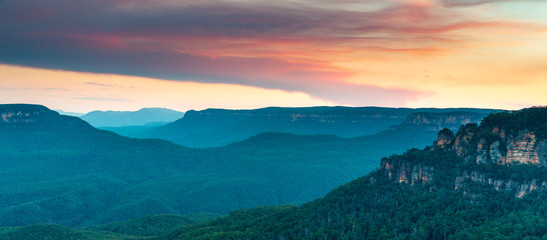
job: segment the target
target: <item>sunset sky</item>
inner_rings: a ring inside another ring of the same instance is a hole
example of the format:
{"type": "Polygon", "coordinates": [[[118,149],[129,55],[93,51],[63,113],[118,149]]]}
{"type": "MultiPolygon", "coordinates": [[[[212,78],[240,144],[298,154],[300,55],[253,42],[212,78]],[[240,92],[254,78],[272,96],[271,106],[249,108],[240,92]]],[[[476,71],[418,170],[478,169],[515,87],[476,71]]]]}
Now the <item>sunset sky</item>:
{"type": "Polygon", "coordinates": [[[84,1],[62,0],[0,0],[0,103],[37,103],[56,109],[81,113],[93,110],[136,110],[143,107],[164,107],[184,111],[191,109],[218,108],[256,108],[270,106],[306,106],[329,105],[409,107],[471,107],[517,109],[537,105],[547,105],[547,0],[279,0],[275,1],[257,0],[102,0],[84,1]]]}

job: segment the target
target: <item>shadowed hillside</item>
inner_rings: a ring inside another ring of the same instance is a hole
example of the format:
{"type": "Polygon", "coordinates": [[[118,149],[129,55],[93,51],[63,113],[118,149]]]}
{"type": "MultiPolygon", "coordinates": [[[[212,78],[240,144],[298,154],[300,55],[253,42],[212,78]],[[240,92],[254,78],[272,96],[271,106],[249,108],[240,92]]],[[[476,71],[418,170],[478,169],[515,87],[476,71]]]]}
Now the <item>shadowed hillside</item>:
{"type": "Polygon", "coordinates": [[[92,125],[91,126],[105,128],[103,127],[117,127],[136,126],[157,125],[169,123],[183,117],[185,113],[163,108],[144,108],[137,111],[93,111],[79,117],[92,125]]]}
{"type": "Polygon", "coordinates": [[[292,206],[266,207],[235,211],[228,216],[211,222],[184,227],[160,239],[547,239],[547,211],[546,207],[547,189],[547,108],[533,108],[511,113],[507,112],[491,115],[484,119],[481,126],[470,124],[462,127],[455,135],[448,128],[439,132],[438,140],[424,150],[412,149],[402,154],[383,158],[380,169],[342,186],[329,193],[325,197],[298,207],[292,206]]]}
{"type": "Polygon", "coordinates": [[[480,109],[435,109],[429,108],[419,109],[397,108],[363,107],[320,107],[298,108],[267,108],[251,110],[239,110],[209,109],[201,111],[188,111],[185,117],[174,122],[141,134],[129,135],[133,137],[165,139],[184,146],[197,147],[215,147],[243,140],[255,135],[266,132],[279,132],[295,134],[316,135],[332,135],[340,137],[355,137],[375,134],[392,126],[400,124],[412,113],[428,112],[432,114],[461,111],[465,114],[477,115],[480,119],[494,110],[480,109]]]}
{"type": "Polygon", "coordinates": [[[184,214],[198,212],[213,212],[223,214],[233,210],[251,207],[306,202],[321,196],[339,185],[363,175],[376,168],[381,157],[413,147],[422,147],[432,140],[434,132],[429,130],[417,135],[415,131],[386,131],[376,135],[348,139],[324,135],[309,135],[305,136],[282,133],[264,133],[240,142],[219,148],[199,149],[186,148],[161,140],[141,140],[122,137],[110,132],[98,130],[77,118],[60,115],[41,106],[31,105],[0,105],[1,119],[0,160],[3,183],[0,187],[0,223],[5,226],[13,226],[49,222],[71,226],[78,226],[105,223],[138,217],[150,214],[173,213],[184,214]]]}

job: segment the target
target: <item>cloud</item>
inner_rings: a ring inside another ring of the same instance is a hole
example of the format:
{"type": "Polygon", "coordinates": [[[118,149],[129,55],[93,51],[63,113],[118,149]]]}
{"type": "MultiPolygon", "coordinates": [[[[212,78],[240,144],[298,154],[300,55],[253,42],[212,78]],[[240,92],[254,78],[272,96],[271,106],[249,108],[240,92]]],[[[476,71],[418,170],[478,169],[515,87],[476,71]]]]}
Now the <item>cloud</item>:
{"type": "Polygon", "coordinates": [[[454,7],[462,7],[478,5],[486,4],[490,3],[509,2],[524,2],[529,1],[527,2],[542,1],[540,0],[443,0],[443,2],[445,6],[454,7]]]}
{"type": "Polygon", "coordinates": [[[115,86],[115,84],[105,84],[93,82],[87,82],[84,84],[96,86],[105,87],[115,86]]]}
{"type": "MultiPolygon", "coordinates": [[[[269,1],[154,1],[102,0],[79,2],[67,0],[35,1],[31,0],[10,0],[0,2],[0,46],[0,62],[10,64],[62,70],[142,76],[170,80],[237,84],[289,91],[300,91],[341,103],[353,102],[350,98],[362,99],[362,103],[370,103],[374,90],[405,102],[425,93],[395,88],[388,89],[370,85],[353,85],[345,82],[359,70],[342,67],[338,62],[352,60],[354,53],[371,54],[425,56],[444,54],[471,41],[456,32],[462,30],[500,28],[512,25],[507,22],[470,19],[448,8],[435,5],[433,1],[412,1],[392,0],[381,3],[377,1],[346,1],[338,2],[323,0],[320,5],[302,1],[281,1],[273,3],[269,1]],[[359,5],[353,9],[343,8],[344,4],[359,5]]],[[[444,0],[445,5],[457,6],[460,1],[444,0]]],[[[463,1],[468,5],[491,1],[463,1]]]]}

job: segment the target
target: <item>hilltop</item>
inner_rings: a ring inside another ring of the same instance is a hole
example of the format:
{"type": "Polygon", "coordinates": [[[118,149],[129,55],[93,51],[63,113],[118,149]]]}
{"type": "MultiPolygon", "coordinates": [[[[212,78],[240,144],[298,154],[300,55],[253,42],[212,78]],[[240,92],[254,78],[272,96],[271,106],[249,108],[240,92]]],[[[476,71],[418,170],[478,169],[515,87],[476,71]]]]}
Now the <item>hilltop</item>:
{"type": "Polygon", "coordinates": [[[545,200],[547,196],[547,147],[547,108],[532,108],[514,112],[504,112],[490,115],[483,120],[481,125],[469,124],[462,126],[455,135],[449,128],[440,131],[436,142],[422,150],[412,149],[402,154],[383,158],[379,169],[334,190],[322,198],[298,207],[292,206],[257,208],[232,212],[229,216],[206,223],[182,228],[161,239],[467,239],[547,239],[547,212],[545,200]]]}
{"type": "MultiPolygon", "coordinates": [[[[215,147],[237,142],[262,133],[275,132],[303,135],[331,135],[344,138],[358,137],[376,134],[389,128],[400,124],[412,114],[424,115],[424,119],[428,119],[433,122],[421,124],[436,124],[433,129],[454,124],[456,128],[466,121],[453,113],[466,117],[468,122],[478,122],[489,113],[495,111],[490,109],[442,109],[424,108],[418,109],[400,108],[364,107],[322,107],[288,108],[271,107],[261,109],[245,110],[209,109],[201,111],[188,111],[183,118],[163,126],[144,132],[137,133],[127,136],[143,138],[158,138],[168,140],[183,146],[194,147],[215,147]],[[435,122],[445,118],[444,122],[435,122]],[[453,119],[443,114],[452,115],[453,119]]],[[[412,123],[406,125],[417,125],[412,123]]]]}
{"type": "Polygon", "coordinates": [[[206,149],[185,148],[163,140],[145,140],[123,137],[111,132],[99,130],[78,118],[61,115],[42,106],[34,105],[0,105],[1,118],[0,125],[0,159],[3,184],[0,189],[0,226],[18,226],[45,222],[73,226],[87,226],[134,218],[150,214],[210,212],[225,214],[236,209],[285,204],[301,204],[322,196],[331,190],[376,168],[381,157],[413,147],[423,147],[434,138],[434,131],[407,131],[402,127],[365,137],[345,138],[326,135],[298,135],[283,133],[263,133],[239,142],[222,147],[206,149]]]}
{"type": "Polygon", "coordinates": [[[169,109],[161,108],[143,108],[137,111],[93,111],[79,117],[89,123],[93,126],[99,128],[103,128],[107,127],[112,128],[134,126],[157,126],[169,123],[183,117],[185,113],[169,109]]]}

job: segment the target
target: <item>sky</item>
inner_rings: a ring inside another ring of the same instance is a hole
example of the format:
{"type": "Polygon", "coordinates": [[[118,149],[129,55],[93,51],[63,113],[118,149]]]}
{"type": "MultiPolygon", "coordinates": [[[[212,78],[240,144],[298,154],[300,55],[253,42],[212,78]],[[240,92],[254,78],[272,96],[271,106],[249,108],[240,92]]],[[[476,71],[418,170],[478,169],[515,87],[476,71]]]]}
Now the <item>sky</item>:
{"type": "Polygon", "coordinates": [[[403,107],[468,107],[514,109],[547,104],[547,1],[539,0],[262,0],[106,0],[83,1],[62,0],[0,0],[0,103],[32,103],[45,105],[52,109],[83,113],[95,110],[135,110],[145,107],[164,107],[182,111],[193,109],[218,108],[245,109],[272,106],[297,107],[327,105],[403,107]]]}

